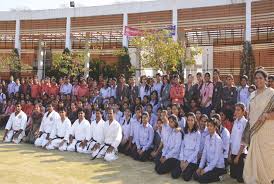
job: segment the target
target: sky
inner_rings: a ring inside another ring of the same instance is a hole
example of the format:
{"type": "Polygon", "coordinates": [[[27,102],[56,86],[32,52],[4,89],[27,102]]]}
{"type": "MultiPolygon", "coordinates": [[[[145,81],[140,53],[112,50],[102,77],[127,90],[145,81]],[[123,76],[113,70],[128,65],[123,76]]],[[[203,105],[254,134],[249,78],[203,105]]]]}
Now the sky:
{"type": "MultiPolygon", "coordinates": [[[[52,9],[68,7],[71,0],[0,0],[1,5],[0,7],[0,11],[20,10],[33,10],[48,9],[52,9]]],[[[119,3],[134,2],[151,1],[153,0],[74,0],[75,4],[75,7],[90,6],[96,6],[112,4],[119,3]]]]}

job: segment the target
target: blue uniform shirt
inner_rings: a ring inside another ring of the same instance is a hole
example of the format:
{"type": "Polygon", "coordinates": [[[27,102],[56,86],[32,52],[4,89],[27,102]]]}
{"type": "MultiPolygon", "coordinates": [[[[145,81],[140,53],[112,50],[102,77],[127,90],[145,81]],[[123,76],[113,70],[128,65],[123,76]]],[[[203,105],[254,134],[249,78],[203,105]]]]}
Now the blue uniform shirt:
{"type": "Polygon", "coordinates": [[[182,140],[182,136],[181,132],[177,131],[174,129],[173,128],[167,140],[167,143],[164,145],[162,155],[163,156],[167,159],[172,158],[178,159],[180,152],[180,148],[182,140]]]}
{"type": "Polygon", "coordinates": [[[194,132],[188,133],[184,135],[184,140],[182,141],[180,155],[180,160],[186,161],[189,163],[197,163],[197,156],[200,149],[200,145],[201,135],[199,131],[194,132]]]}
{"type": "Polygon", "coordinates": [[[215,132],[215,134],[211,136],[212,135],[208,135],[206,138],[203,152],[199,168],[204,168],[204,171],[207,172],[212,170],[216,167],[219,168],[223,168],[225,167],[224,162],[223,145],[221,137],[215,132]]]}
{"type": "Polygon", "coordinates": [[[141,150],[146,151],[153,146],[154,131],[152,127],[148,122],[145,126],[143,125],[139,126],[138,131],[138,136],[136,140],[136,143],[137,149],[143,149],[141,150]]]}

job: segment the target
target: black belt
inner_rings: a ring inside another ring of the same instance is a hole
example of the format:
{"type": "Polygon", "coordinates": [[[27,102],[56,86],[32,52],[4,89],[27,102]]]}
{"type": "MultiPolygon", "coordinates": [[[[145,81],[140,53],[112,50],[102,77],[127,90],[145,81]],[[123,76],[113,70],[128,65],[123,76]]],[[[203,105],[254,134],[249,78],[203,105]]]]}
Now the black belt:
{"type": "Polygon", "coordinates": [[[96,159],[96,158],[104,147],[107,146],[111,147],[110,146],[112,145],[105,143],[102,147],[101,149],[100,147],[100,149],[96,155],[90,160],[92,160],[96,159]]]}
{"type": "Polygon", "coordinates": [[[90,142],[87,147],[87,150],[89,150],[89,148],[92,142],[96,142],[97,144],[97,141],[92,138],[91,138],[90,142]]]}
{"type": "Polygon", "coordinates": [[[19,130],[15,131],[16,130],[13,130],[13,134],[11,140],[13,140],[14,136],[18,131],[19,133],[19,130]]]}
{"type": "Polygon", "coordinates": [[[64,137],[60,137],[58,136],[54,138],[51,140],[60,139],[64,139],[64,137]]]}
{"type": "Polygon", "coordinates": [[[81,142],[82,141],[78,140],[75,145],[75,152],[77,152],[77,144],[81,142]]]}

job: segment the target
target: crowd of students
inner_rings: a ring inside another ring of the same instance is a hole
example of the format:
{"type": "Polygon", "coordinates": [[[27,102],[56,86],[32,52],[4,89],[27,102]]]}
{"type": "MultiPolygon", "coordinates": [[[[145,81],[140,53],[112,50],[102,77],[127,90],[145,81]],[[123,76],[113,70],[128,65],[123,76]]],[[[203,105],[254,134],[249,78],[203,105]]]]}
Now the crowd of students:
{"type": "MultiPolygon", "coordinates": [[[[247,153],[247,145],[241,143],[241,139],[247,123],[246,116],[248,112],[250,94],[257,89],[255,85],[248,85],[248,76],[241,76],[240,85],[235,87],[233,75],[226,76],[225,81],[221,81],[219,69],[215,69],[212,78],[210,73],[197,73],[196,77],[189,73],[186,83],[177,75],[164,75],[156,74],[155,78],[141,76],[137,83],[135,77],[130,77],[127,84],[124,74],[119,76],[119,81],[115,78],[105,78],[101,75],[98,81],[91,78],[86,79],[82,77],[76,78],[64,77],[57,82],[54,78],[46,78],[40,81],[35,77],[27,79],[18,79],[14,81],[12,76],[9,82],[2,80],[0,87],[0,123],[5,129],[3,141],[18,143],[22,141],[50,150],[55,149],[62,151],[74,151],[91,155],[91,159],[102,158],[108,161],[116,160],[120,152],[140,161],[155,161],[155,173],[162,174],[171,173],[172,179],[181,177],[186,181],[193,179],[201,183],[207,183],[219,181],[222,175],[229,170],[230,176],[239,182],[243,182],[244,159],[247,153]]],[[[274,76],[268,76],[269,87],[274,87],[274,76]]]]}

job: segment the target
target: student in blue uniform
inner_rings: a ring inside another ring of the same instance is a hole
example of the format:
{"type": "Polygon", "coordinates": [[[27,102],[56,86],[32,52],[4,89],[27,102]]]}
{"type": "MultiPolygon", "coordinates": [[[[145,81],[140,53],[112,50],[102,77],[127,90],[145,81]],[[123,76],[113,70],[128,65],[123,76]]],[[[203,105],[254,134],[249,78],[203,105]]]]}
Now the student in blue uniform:
{"type": "Polygon", "coordinates": [[[197,121],[195,114],[191,112],[187,114],[187,121],[186,125],[184,129],[184,138],[181,145],[180,155],[179,160],[181,162],[177,162],[176,168],[172,171],[172,178],[178,178],[182,173],[182,178],[186,181],[192,180],[191,179],[194,173],[198,167],[197,162],[197,158],[200,147],[200,143],[201,135],[199,131],[199,129],[197,121]]]}
{"type": "Polygon", "coordinates": [[[224,174],[225,173],[224,168],[225,168],[224,161],[222,140],[220,136],[219,136],[217,132],[218,130],[218,124],[217,119],[213,118],[208,120],[207,125],[208,130],[209,134],[206,138],[203,152],[199,167],[195,173],[194,174],[194,179],[199,182],[202,183],[208,183],[220,181],[220,176],[224,174]]]}
{"type": "Polygon", "coordinates": [[[129,144],[130,138],[129,140],[130,135],[131,123],[130,123],[132,118],[131,117],[131,112],[129,108],[126,108],[124,112],[124,114],[122,118],[121,117],[121,122],[120,122],[122,129],[122,133],[123,137],[121,142],[118,148],[118,151],[126,154],[128,153],[125,149],[129,144]]]}
{"type": "Polygon", "coordinates": [[[169,172],[174,169],[177,164],[179,156],[181,143],[182,139],[182,135],[180,131],[177,129],[179,126],[178,122],[178,118],[174,115],[172,115],[168,118],[170,129],[171,127],[171,132],[169,136],[166,145],[165,143],[162,151],[162,155],[160,159],[156,160],[155,164],[155,171],[159,174],[164,174],[169,172]]]}
{"type": "Polygon", "coordinates": [[[153,145],[154,131],[152,127],[149,123],[149,116],[148,112],[143,112],[142,115],[142,124],[138,129],[138,133],[136,141],[136,146],[137,148],[135,152],[133,152],[133,157],[135,160],[144,161],[148,160],[149,157],[151,152],[152,152],[153,145]]]}
{"type": "Polygon", "coordinates": [[[227,170],[228,166],[228,157],[229,151],[230,137],[230,133],[227,128],[224,127],[221,122],[221,116],[219,114],[215,114],[214,116],[213,114],[213,118],[216,118],[218,123],[219,134],[222,140],[223,144],[224,161],[226,170],[227,170]]]}
{"type": "Polygon", "coordinates": [[[244,158],[246,157],[247,153],[247,147],[243,144],[241,143],[241,139],[247,123],[247,119],[244,117],[245,111],[245,106],[243,103],[239,103],[235,105],[235,118],[236,116],[232,130],[230,142],[230,154],[229,158],[230,164],[230,176],[235,179],[240,183],[244,182],[243,178],[244,158]]]}
{"type": "Polygon", "coordinates": [[[142,106],[136,106],[135,111],[135,115],[133,117],[135,118],[131,118],[130,126],[131,124],[130,130],[129,143],[127,147],[125,149],[125,154],[130,155],[133,157],[133,154],[136,150],[136,141],[138,134],[138,130],[139,128],[142,124],[142,106]]]}
{"type": "Polygon", "coordinates": [[[208,116],[206,114],[202,114],[199,122],[199,130],[201,135],[200,146],[198,156],[198,163],[199,163],[202,156],[203,151],[204,147],[204,145],[206,137],[207,136],[209,135],[207,128],[207,126],[208,116]]]}
{"type": "Polygon", "coordinates": [[[150,160],[153,160],[154,161],[156,157],[160,154],[161,154],[162,150],[163,144],[161,144],[162,135],[162,131],[163,121],[160,119],[158,119],[156,124],[155,129],[153,143],[154,146],[150,156],[150,160]]]}

